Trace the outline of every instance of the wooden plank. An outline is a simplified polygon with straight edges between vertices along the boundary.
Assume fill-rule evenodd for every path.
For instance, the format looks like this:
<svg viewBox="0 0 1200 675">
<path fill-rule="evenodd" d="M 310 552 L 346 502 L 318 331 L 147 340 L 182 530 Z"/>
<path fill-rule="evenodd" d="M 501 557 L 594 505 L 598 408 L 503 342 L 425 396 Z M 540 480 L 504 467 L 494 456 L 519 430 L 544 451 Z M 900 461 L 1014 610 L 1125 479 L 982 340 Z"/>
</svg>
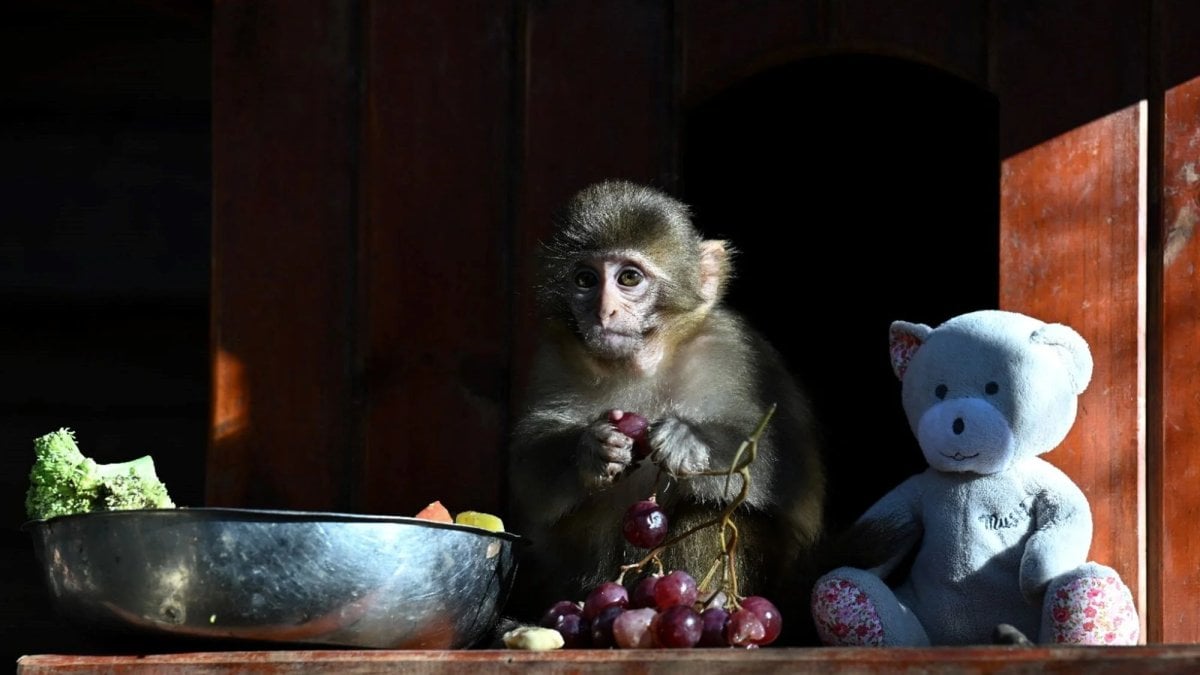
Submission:
<svg viewBox="0 0 1200 675">
<path fill-rule="evenodd" d="M 1170 88 L 1165 94 L 1161 215 L 1162 249 L 1162 297 L 1159 344 L 1161 351 L 1161 421 L 1151 421 L 1160 425 L 1161 443 L 1151 464 L 1161 484 L 1150 490 L 1150 550 L 1156 554 L 1160 579 L 1150 587 L 1159 610 L 1152 618 L 1151 634 L 1161 642 L 1200 642 L 1200 622 L 1196 622 L 1196 609 L 1200 604 L 1200 542 L 1194 537 L 1200 514 L 1200 406 L 1200 294 L 1200 244 L 1195 235 L 1200 216 L 1200 77 Z"/>
<path fill-rule="evenodd" d="M 1001 173 L 1001 214 L 1000 307 L 1073 326 L 1089 343 L 1095 363 L 1091 384 L 1081 397 L 1079 415 L 1071 432 L 1058 448 L 1044 456 L 1074 479 L 1090 500 L 1095 524 L 1091 558 L 1117 568 L 1144 611 L 1143 548 L 1138 534 L 1142 524 L 1144 452 L 1144 247 L 1145 241 L 1144 156 L 1145 106 L 1128 107 L 1003 161 Z"/>
<path fill-rule="evenodd" d="M 182 653 L 139 656 L 92 656 L 36 655 L 22 657 L 17 664 L 18 675 L 46 675 L 103 671 L 112 674 L 163 673 L 170 675 L 203 675 L 223 673 L 374 673 L 397 670 L 407 673 L 581 673 L 753 673 L 773 672 L 835 674 L 844 673 L 1002 674 L 1009 675 L 1044 673 L 1102 675 L 1195 673 L 1200 667 L 1200 647 L 1192 645 L 1167 646 L 1018 648 L 988 647 L 900 649 L 858 648 L 764 648 L 756 650 L 721 649 L 565 650 L 546 652 L 499 650 L 453 651 L 377 651 L 345 650 Z"/>
<path fill-rule="evenodd" d="M 520 395 L 531 358 L 535 322 L 532 299 L 534 254 L 539 242 L 548 234 L 550 214 L 575 191 L 596 180 L 619 177 L 672 188 L 677 138 L 673 120 L 675 96 L 669 10 L 666 3 L 614 0 L 606 2 L 526 2 L 523 41 L 523 140 L 514 262 L 516 267 L 514 312 L 516 316 L 514 390 Z"/>
<path fill-rule="evenodd" d="M 351 389 L 348 347 L 351 343 L 352 235 L 355 218 L 354 163 L 358 113 L 354 54 L 355 4 L 333 0 L 311 3 L 230 1 L 216 3 L 213 10 L 213 273 L 212 296 L 213 411 L 206 494 L 209 505 L 289 507 L 299 509 L 330 509 L 347 507 L 348 464 L 353 426 L 348 405 Z"/>
<path fill-rule="evenodd" d="M 515 179 L 510 161 L 514 134 L 511 68 L 516 12 L 511 2 L 492 3 L 482 10 L 477 2 L 440 2 L 436 11 L 414 3 L 370 2 L 367 9 L 361 241 L 362 365 L 366 387 L 364 453 L 357 481 L 362 486 L 356 507 L 369 512 L 410 514 L 438 499 L 451 510 L 498 511 L 503 474 L 503 448 L 508 401 L 511 288 L 511 230 L 510 197 Z"/>
</svg>

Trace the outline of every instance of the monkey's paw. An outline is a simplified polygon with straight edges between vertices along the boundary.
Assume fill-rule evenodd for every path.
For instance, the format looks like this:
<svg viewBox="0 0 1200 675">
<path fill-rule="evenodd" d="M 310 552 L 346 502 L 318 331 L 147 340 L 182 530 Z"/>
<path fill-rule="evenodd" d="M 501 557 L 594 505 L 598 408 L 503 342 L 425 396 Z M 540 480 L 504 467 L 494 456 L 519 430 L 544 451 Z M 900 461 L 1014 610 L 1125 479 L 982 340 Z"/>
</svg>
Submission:
<svg viewBox="0 0 1200 675">
<path fill-rule="evenodd" d="M 707 470 L 709 466 L 709 448 L 693 431 L 690 425 L 678 418 L 668 417 L 651 426 L 650 443 L 652 450 L 650 458 L 664 470 L 674 475 L 682 475 Z"/>
<path fill-rule="evenodd" d="M 633 440 L 613 427 L 606 417 L 591 425 L 581 438 L 581 456 L 580 469 L 584 483 L 610 483 L 619 478 L 633 462 Z"/>
</svg>

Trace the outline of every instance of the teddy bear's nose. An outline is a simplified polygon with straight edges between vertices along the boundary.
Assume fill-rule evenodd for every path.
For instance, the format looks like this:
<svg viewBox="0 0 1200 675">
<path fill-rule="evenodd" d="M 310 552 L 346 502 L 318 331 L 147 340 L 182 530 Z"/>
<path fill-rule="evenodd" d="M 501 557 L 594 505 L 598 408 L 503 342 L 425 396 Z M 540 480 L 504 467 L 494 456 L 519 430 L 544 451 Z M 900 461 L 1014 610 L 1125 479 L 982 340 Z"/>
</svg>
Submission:
<svg viewBox="0 0 1200 675">
<path fill-rule="evenodd" d="M 954 434 L 958 435 L 962 433 L 965 429 L 965 425 L 962 418 L 956 418 L 953 423 L 952 428 Z"/>
</svg>

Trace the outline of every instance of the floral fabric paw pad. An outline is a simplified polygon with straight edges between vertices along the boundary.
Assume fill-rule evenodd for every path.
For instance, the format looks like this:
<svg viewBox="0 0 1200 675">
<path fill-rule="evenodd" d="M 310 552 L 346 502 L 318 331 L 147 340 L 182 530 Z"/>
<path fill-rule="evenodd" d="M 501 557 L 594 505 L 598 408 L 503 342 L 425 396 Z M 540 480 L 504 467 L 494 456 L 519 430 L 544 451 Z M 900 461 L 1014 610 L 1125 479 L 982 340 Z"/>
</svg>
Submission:
<svg viewBox="0 0 1200 675">
<path fill-rule="evenodd" d="M 1140 628 L 1137 614 L 1128 588 L 1115 576 L 1078 578 L 1054 592 L 1050 609 L 1050 616 L 1053 623 L 1052 635 L 1055 643 L 1089 645 L 1132 645 L 1138 642 Z"/>
<path fill-rule="evenodd" d="M 824 644 L 832 646 L 881 646 L 883 642 L 883 629 L 875 605 L 866 594 L 854 583 L 845 579 L 832 578 L 818 583 L 812 597 L 812 613 L 816 621 L 819 636 Z"/>
</svg>

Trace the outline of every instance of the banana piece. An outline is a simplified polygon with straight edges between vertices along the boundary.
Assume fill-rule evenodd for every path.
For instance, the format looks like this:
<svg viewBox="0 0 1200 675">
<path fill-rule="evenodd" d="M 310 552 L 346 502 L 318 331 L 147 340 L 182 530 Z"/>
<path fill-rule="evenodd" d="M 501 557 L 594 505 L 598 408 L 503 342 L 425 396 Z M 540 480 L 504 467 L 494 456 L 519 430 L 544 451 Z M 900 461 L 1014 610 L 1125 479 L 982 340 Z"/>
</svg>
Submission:
<svg viewBox="0 0 1200 675">
<path fill-rule="evenodd" d="M 564 644 L 563 636 L 555 629 L 533 626 L 520 626 L 505 633 L 501 638 L 508 649 L 520 650 L 547 651 L 562 648 Z"/>
</svg>

